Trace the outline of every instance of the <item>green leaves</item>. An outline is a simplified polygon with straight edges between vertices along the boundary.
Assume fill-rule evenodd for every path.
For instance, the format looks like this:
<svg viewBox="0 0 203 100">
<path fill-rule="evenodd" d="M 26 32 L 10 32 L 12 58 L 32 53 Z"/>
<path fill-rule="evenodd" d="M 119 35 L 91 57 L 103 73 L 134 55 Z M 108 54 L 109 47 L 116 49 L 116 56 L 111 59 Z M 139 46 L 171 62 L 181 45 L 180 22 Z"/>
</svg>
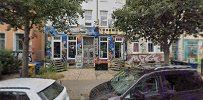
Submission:
<svg viewBox="0 0 203 100">
<path fill-rule="evenodd" d="M 165 42 L 168 42 L 163 44 L 169 44 L 170 45 L 173 41 L 178 39 L 180 35 L 184 33 L 185 32 L 187 32 L 187 34 L 193 34 L 197 33 L 196 27 L 202 29 L 203 16 L 202 11 L 203 13 L 202 0 L 186 0 L 182 1 L 178 0 L 127 0 L 127 4 L 123 8 L 118 10 L 114 12 L 115 19 L 117 19 L 115 23 L 115 26 L 122 30 L 126 32 L 130 32 L 130 34 L 138 34 L 141 36 L 151 40 L 155 43 L 159 44 L 166 40 L 170 40 Z"/>
<path fill-rule="evenodd" d="M 132 37 L 132 35 L 136 35 L 137 34 L 140 36 L 152 41 L 153 43 L 161 45 L 165 53 L 169 49 L 170 45 L 175 41 L 179 39 L 180 35 L 186 32 L 186 34 L 195 34 L 199 33 L 197 29 L 203 29 L 203 0 L 127 0 L 126 4 L 123 8 L 118 10 L 113 13 L 116 20 L 115 24 L 114 22 L 115 27 L 116 27 L 126 32 L 128 37 Z"/>
<path fill-rule="evenodd" d="M 74 19 L 80 14 L 82 15 L 83 12 L 80 5 L 84 0 L 1 0 L 0 5 L 0 20 L 1 20 L 5 23 L 9 24 L 14 27 L 22 28 L 22 27 L 25 23 L 25 19 L 29 20 L 30 22 L 30 26 L 31 28 L 33 24 L 40 24 L 47 21 L 48 19 L 54 22 L 55 23 L 65 16 L 69 18 L 67 19 L 70 20 Z"/>
</svg>

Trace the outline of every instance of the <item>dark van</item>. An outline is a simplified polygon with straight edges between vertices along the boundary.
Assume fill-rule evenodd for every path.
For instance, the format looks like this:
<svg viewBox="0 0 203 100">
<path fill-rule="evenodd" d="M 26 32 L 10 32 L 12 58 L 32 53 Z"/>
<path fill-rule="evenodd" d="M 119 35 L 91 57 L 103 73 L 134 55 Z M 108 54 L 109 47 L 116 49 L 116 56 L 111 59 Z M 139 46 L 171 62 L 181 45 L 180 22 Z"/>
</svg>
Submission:
<svg viewBox="0 0 203 100">
<path fill-rule="evenodd" d="M 101 84 L 92 89 L 90 93 L 89 98 L 91 100 L 203 100 L 203 82 L 201 77 L 198 72 L 194 69 L 184 66 L 163 66 L 159 67 L 145 66 L 140 65 L 140 66 L 133 68 L 129 68 L 124 70 L 117 74 L 114 78 L 107 82 Z"/>
</svg>

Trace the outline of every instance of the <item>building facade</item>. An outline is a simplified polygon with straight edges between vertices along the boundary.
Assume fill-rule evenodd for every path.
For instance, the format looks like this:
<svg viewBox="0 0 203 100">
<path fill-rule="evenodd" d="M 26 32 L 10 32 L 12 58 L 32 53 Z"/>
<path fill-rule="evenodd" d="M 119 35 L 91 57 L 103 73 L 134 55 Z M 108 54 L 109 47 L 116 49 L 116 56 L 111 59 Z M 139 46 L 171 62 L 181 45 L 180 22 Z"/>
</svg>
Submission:
<svg viewBox="0 0 203 100">
<path fill-rule="evenodd" d="M 173 43 L 171 49 L 171 55 L 173 60 L 183 61 L 188 62 L 195 63 L 199 63 L 200 65 L 200 62 L 203 57 L 203 37 L 201 36 L 202 32 L 199 33 L 201 34 L 196 37 L 189 35 L 182 35 L 179 40 Z"/>
<path fill-rule="evenodd" d="M 16 30 L 9 27 L 9 25 L 5 24 L 1 25 L 0 26 L 0 49 L 4 49 L 8 50 L 13 51 L 14 55 L 18 57 L 20 59 L 22 58 L 23 42 L 24 35 L 24 31 L 22 30 Z M 39 61 L 43 60 L 44 51 L 43 46 L 43 34 L 35 29 L 33 29 L 31 30 L 30 39 L 31 39 L 29 45 L 30 48 L 29 49 L 30 52 L 29 57 L 30 62 L 35 61 Z"/>
<path fill-rule="evenodd" d="M 141 39 L 136 38 L 132 41 L 126 40 L 125 36 L 125 32 L 120 31 L 112 26 L 115 20 L 112 17 L 112 13 L 117 9 L 122 8 L 125 4 L 126 0 L 85 0 L 87 1 L 82 3 L 82 7 L 84 10 L 84 18 L 80 17 L 79 16 L 78 21 L 79 25 L 72 26 L 69 32 L 65 33 L 66 32 L 61 32 L 57 33 L 53 27 L 45 33 L 53 33 L 48 36 L 47 46 L 47 56 L 53 60 L 58 59 L 66 59 L 70 63 L 74 63 L 82 65 L 90 65 L 94 63 L 94 59 L 98 57 L 101 64 L 102 63 L 107 63 L 113 59 L 116 58 L 123 60 L 127 60 L 128 63 L 131 64 L 134 62 L 138 61 L 143 63 L 151 61 L 159 62 L 163 61 L 163 52 L 160 51 L 160 47 L 154 45 L 151 41 L 147 41 L 141 38 Z"/>
<path fill-rule="evenodd" d="M 164 61 L 164 57 L 163 52 L 160 47 L 159 45 L 154 45 L 152 42 L 152 41 L 144 39 L 145 38 L 140 38 L 136 36 L 133 36 L 129 42 L 128 40 L 127 47 L 127 63 L 131 64 L 136 63 L 146 63 L 153 62 L 160 63 Z"/>
<path fill-rule="evenodd" d="M 113 28 L 113 23 L 114 19 L 112 19 L 112 12 L 117 9 L 122 7 L 125 3 L 125 0 L 86 0 L 86 1 L 82 3 L 82 7 L 84 10 L 84 18 L 80 17 L 78 19 L 78 24 L 80 25 L 73 25 L 70 29 L 70 31 L 66 33 L 64 32 L 57 32 L 52 28 L 48 28 L 53 30 L 54 31 L 46 30 L 49 31 L 45 33 L 53 33 L 48 35 L 47 43 L 47 56 L 53 60 L 58 59 L 65 59 L 70 63 L 74 63 L 79 64 L 83 66 L 88 65 L 92 65 L 94 64 L 94 60 L 97 56 L 98 57 L 101 63 L 106 63 L 113 58 L 119 58 L 124 59 L 124 53 L 123 53 L 125 49 L 124 39 L 124 35 L 125 33 Z"/>
</svg>

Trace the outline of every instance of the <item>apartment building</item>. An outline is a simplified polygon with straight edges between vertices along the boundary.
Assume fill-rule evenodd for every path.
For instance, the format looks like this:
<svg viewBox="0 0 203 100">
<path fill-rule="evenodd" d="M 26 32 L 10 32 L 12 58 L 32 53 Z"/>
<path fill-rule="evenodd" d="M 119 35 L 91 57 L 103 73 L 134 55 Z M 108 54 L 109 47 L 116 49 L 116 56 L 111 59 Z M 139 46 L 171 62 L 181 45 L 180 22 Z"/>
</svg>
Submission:
<svg viewBox="0 0 203 100">
<path fill-rule="evenodd" d="M 123 59 L 124 57 L 123 53 L 125 48 L 124 41 L 124 32 L 122 32 L 114 28 L 113 29 L 113 25 L 114 19 L 112 19 L 112 15 L 113 11 L 117 9 L 122 7 L 125 3 L 125 0 L 86 0 L 86 1 L 82 3 L 82 7 L 84 10 L 84 18 L 80 17 L 78 19 L 78 25 L 75 25 L 71 26 L 71 28 L 69 32 L 60 32 L 53 35 L 48 36 L 47 46 L 47 56 L 52 59 L 54 60 L 61 59 L 66 59 L 70 63 L 80 63 L 82 67 L 82 65 L 86 65 L 93 64 L 94 62 L 95 57 L 98 56 L 100 60 L 100 62 L 107 63 L 107 61 L 112 59 L 113 58 L 119 58 Z"/>
<path fill-rule="evenodd" d="M 22 30 L 16 30 L 9 27 L 9 25 L 5 24 L 1 25 L 0 26 L 0 49 L 4 49 L 8 50 L 13 51 L 14 55 L 18 57 L 20 59 L 22 58 L 23 42 L 22 40 L 24 36 L 24 31 Z M 43 47 L 43 34 L 38 31 L 37 32 L 34 28 L 33 30 L 32 28 L 30 36 L 31 39 L 29 45 L 30 48 L 29 49 L 30 52 L 29 57 L 30 62 L 34 61 L 38 61 L 43 59 L 44 52 Z"/>
</svg>

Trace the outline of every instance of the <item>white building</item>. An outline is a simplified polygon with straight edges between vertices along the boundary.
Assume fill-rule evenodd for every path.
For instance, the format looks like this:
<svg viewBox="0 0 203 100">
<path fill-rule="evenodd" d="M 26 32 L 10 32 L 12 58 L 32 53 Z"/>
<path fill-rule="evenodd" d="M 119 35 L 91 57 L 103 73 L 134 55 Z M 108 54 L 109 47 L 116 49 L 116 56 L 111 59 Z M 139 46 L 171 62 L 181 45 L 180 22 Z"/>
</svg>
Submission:
<svg viewBox="0 0 203 100">
<path fill-rule="evenodd" d="M 117 9 L 122 8 L 126 1 L 127 0 L 86 0 L 86 2 L 83 2 L 82 5 L 82 10 L 83 8 L 85 12 L 84 14 L 84 18 L 82 18 L 80 17 L 78 22 L 79 24 L 84 26 L 87 27 L 92 27 L 94 26 L 96 21 L 97 21 L 97 16 L 99 20 L 99 26 L 102 27 L 112 27 L 113 22 L 114 20 L 112 19 L 112 15 L 113 11 L 115 11 Z"/>
<path fill-rule="evenodd" d="M 125 44 L 123 43 L 124 39 L 124 33 L 120 31 L 113 28 L 113 22 L 112 15 L 113 11 L 117 9 L 122 7 L 125 3 L 125 0 L 85 0 L 87 1 L 82 3 L 82 8 L 84 11 L 84 18 L 80 17 L 78 18 L 78 22 L 79 26 L 73 26 L 70 30 L 70 32 L 66 33 L 58 34 L 49 38 L 50 40 L 48 44 L 50 44 L 49 48 L 47 50 L 48 53 L 50 58 L 54 60 L 61 59 L 67 59 L 69 63 L 77 63 L 82 65 L 87 64 L 87 65 L 95 63 L 94 62 L 94 58 L 98 55 L 100 62 L 105 63 L 106 63 L 111 59 L 115 57 L 116 58 L 124 58 L 124 50 Z M 99 22 L 100 23 L 95 23 L 95 22 Z"/>
<path fill-rule="evenodd" d="M 82 3 L 82 8 L 84 11 L 84 15 L 83 13 L 84 18 L 80 17 L 79 16 L 78 21 L 79 27 L 76 26 L 70 29 L 72 30 L 66 34 L 59 34 L 50 38 L 50 48 L 47 49 L 49 53 L 50 58 L 54 60 L 57 59 L 67 59 L 69 63 L 73 62 L 74 63 L 82 65 L 89 65 L 93 64 L 96 57 L 98 54 L 99 61 L 102 63 L 107 63 L 114 58 L 118 58 L 121 59 L 126 60 L 130 63 L 137 61 L 144 63 L 150 61 L 156 61 L 158 62 L 163 61 L 163 52 L 161 52 L 159 46 L 154 46 L 152 42 L 148 41 L 146 43 L 144 39 L 135 39 L 130 43 L 125 42 L 125 33 L 118 30 L 113 27 L 114 20 L 112 17 L 112 13 L 117 9 L 122 8 L 125 4 L 127 0 L 85 0 L 87 1 Z"/>
</svg>

